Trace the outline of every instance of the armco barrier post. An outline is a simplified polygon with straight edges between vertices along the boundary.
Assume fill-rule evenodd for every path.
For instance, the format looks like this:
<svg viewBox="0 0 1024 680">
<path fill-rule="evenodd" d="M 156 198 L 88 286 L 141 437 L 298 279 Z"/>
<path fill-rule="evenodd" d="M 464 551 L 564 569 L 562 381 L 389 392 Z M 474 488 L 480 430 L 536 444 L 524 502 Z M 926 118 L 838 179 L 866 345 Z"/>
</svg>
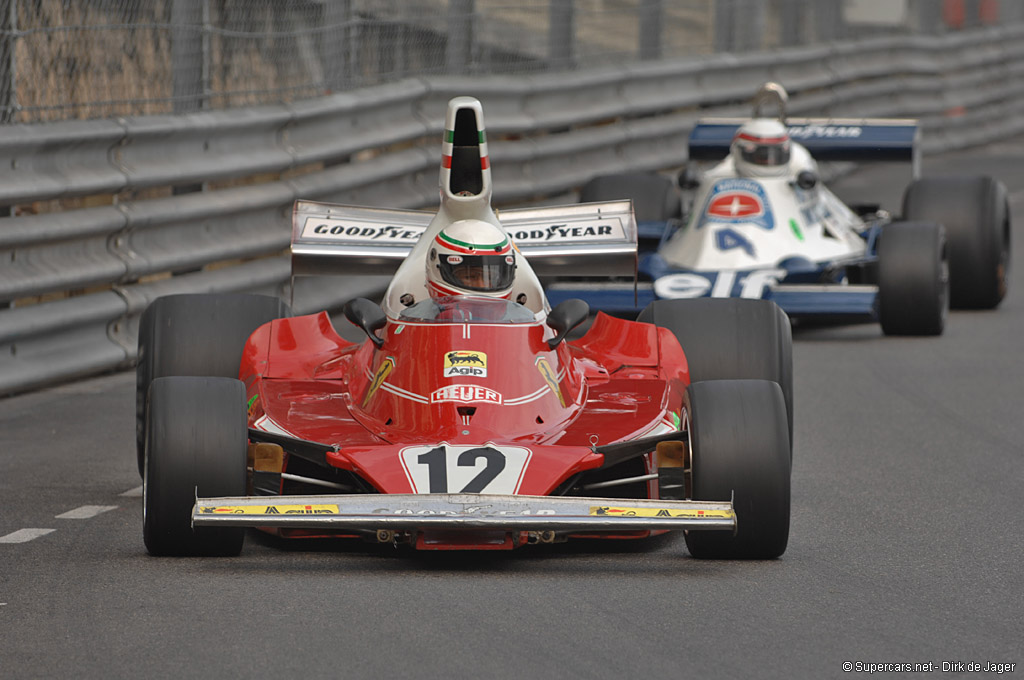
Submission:
<svg viewBox="0 0 1024 680">
<path fill-rule="evenodd" d="M 575 55 L 574 44 L 574 0 L 550 0 L 549 39 L 549 70 L 560 70 L 573 68 Z"/>
<path fill-rule="evenodd" d="M 203 106 L 204 96 L 204 56 L 202 30 L 203 32 L 203 0 L 173 0 L 171 11 L 172 29 L 172 81 L 173 109 L 175 113 L 186 113 L 200 110 Z"/>
<path fill-rule="evenodd" d="M 642 0 L 640 8 L 639 27 L 639 40 L 638 53 L 641 60 L 649 61 L 661 58 L 662 50 L 663 0 Z"/>
</svg>

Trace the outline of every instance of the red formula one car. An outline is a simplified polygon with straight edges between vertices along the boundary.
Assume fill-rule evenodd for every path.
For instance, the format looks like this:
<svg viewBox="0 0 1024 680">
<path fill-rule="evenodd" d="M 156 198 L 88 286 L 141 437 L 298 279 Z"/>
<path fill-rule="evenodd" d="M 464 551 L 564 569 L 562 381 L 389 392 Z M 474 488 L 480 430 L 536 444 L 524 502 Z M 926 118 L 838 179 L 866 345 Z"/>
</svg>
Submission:
<svg viewBox="0 0 1024 680">
<path fill-rule="evenodd" d="M 511 211 L 499 223 L 490 207 L 490 172 L 480 103 L 461 97 L 449 103 L 441 175 L 442 206 L 436 214 L 307 204 L 296 206 L 292 260 L 297 273 L 400 265 L 381 305 L 360 298 L 347 304 L 344 314 L 368 336 L 358 345 L 340 338 L 326 312 L 294 317 L 278 299 L 246 295 L 182 295 L 160 298 L 145 312 L 140 326 L 137 404 L 139 462 L 144 481 L 144 539 L 153 555 L 231 555 L 241 552 L 246 526 L 288 537 L 349 537 L 435 550 L 508 548 L 580 537 L 640 538 L 669 530 L 684 530 L 691 555 L 712 558 L 773 558 L 782 554 L 788 542 L 792 415 L 791 350 L 788 319 L 773 303 L 759 300 L 670 300 L 653 302 L 644 324 L 598 314 L 586 334 L 569 341 L 566 336 L 590 314 L 586 303 L 571 299 L 550 310 L 533 268 L 635 266 L 635 223 L 627 203 Z M 520 232 L 551 236 L 552 227 L 575 232 L 571 249 L 545 239 L 513 244 L 502 225 L 511 220 Z M 594 234 L 594 244 L 578 244 L 580 234 Z"/>
</svg>

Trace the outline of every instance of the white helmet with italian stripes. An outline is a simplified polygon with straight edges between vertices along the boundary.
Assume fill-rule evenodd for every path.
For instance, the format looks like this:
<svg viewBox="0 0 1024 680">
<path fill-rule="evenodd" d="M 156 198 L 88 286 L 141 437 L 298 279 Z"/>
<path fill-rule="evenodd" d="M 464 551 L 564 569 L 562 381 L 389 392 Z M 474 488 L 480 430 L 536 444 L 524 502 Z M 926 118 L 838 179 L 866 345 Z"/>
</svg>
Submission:
<svg viewBox="0 0 1024 680">
<path fill-rule="evenodd" d="M 515 280 L 516 252 L 507 234 L 497 225 L 479 219 L 465 219 L 453 222 L 440 231 L 431 244 L 427 259 L 427 278 L 429 293 L 434 297 L 470 294 L 505 298 L 510 294 Z"/>
</svg>

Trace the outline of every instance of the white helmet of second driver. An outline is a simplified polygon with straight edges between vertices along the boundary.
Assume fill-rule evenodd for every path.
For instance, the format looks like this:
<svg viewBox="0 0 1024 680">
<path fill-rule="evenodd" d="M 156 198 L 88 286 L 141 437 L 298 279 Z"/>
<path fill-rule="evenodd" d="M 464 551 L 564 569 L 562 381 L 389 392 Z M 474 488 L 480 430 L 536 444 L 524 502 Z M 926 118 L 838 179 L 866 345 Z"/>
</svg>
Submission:
<svg viewBox="0 0 1024 680">
<path fill-rule="evenodd" d="M 778 119 L 752 119 L 741 126 L 737 131 L 733 139 L 730 151 L 737 171 L 741 176 L 760 177 L 781 176 L 787 174 L 790 157 L 790 140 L 786 126 Z"/>
</svg>

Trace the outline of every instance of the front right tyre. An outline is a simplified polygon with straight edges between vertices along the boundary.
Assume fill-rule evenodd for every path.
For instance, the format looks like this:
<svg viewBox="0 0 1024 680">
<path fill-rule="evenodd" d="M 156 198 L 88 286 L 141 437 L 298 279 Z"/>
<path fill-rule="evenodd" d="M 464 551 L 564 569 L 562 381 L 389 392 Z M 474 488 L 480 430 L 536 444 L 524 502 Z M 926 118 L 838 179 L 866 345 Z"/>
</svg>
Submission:
<svg viewBox="0 0 1024 680">
<path fill-rule="evenodd" d="M 144 422 L 150 382 L 157 378 L 169 376 L 213 376 L 237 378 L 243 349 L 250 335 L 260 326 L 272 320 L 290 316 L 290 308 L 278 298 L 252 294 L 219 293 L 215 294 L 178 294 L 157 298 L 140 317 L 136 374 L 136 425 L 137 459 L 140 476 L 143 472 L 143 452 L 146 435 Z"/>
<path fill-rule="evenodd" d="M 244 529 L 235 527 L 208 527 L 192 529 L 191 514 L 196 497 L 240 496 L 245 494 L 247 479 L 247 426 L 244 383 L 236 379 L 213 377 L 176 377 L 155 378 L 149 386 L 143 472 L 144 506 L 143 534 L 147 551 L 153 556 L 232 556 L 240 553 L 244 539 Z"/>
</svg>

